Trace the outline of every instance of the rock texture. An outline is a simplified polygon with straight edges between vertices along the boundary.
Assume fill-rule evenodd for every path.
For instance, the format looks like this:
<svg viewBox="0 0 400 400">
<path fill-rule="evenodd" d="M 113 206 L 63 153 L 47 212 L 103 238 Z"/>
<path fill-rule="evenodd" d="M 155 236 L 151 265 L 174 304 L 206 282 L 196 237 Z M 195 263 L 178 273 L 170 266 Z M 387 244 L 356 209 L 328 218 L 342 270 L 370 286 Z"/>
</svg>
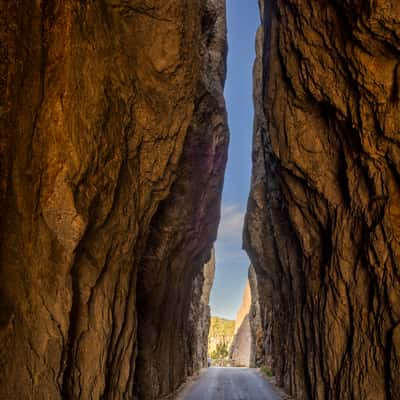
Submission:
<svg viewBox="0 0 400 400">
<path fill-rule="evenodd" d="M 396 0 L 358 1 L 274 0 L 260 2 L 262 21 L 257 37 L 257 59 L 254 71 L 256 116 L 254 137 L 253 176 L 244 236 L 245 244 L 260 282 L 259 291 L 263 309 L 266 349 L 279 383 L 299 399 L 381 399 L 392 400 L 400 398 L 399 372 L 400 368 L 400 123 L 399 115 L 400 55 L 400 5 Z"/>
<path fill-rule="evenodd" d="M 215 253 L 213 249 L 210 259 L 205 265 L 203 270 L 196 278 L 193 285 L 192 298 L 190 312 L 190 319 L 195 328 L 191 335 L 190 341 L 192 345 L 191 360 L 193 371 L 197 371 L 208 366 L 208 339 L 210 327 L 211 311 L 209 304 L 211 290 L 215 273 Z"/>
<path fill-rule="evenodd" d="M 219 202 L 226 156 L 227 138 L 226 117 L 222 95 L 225 72 L 225 13 L 223 0 L 152 0 L 50 1 L 0 0 L 0 399 L 132 399 L 134 391 L 145 386 L 144 378 L 156 387 L 145 388 L 141 400 L 168 393 L 193 370 L 190 335 L 197 328 L 189 316 L 192 285 L 210 255 L 219 217 Z"/>
<path fill-rule="evenodd" d="M 251 304 L 249 312 L 249 321 L 251 332 L 250 367 L 260 367 L 264 365 L 266 360 L 265 353 L 265 334 L 264 329 L 266 317 L 262 314 L 267 308 L 261 303 L 261 299 L 259 293 L 259 280 L 252 264 L 249 268 L 248 277 L 251 294 Z"/>
<path fill-rule="evenodd" d="M 137 374 L 139 400 L 158 399 L 178 388 L 183 379 L 194 372 L 193 363 L 197 340 L 195 336 L 197 321 L 191 317 L 190 304 L 195 278 L 200 274 L 204 264 L 209 259 L 212 246 L 217 234 L 224 169 L 226 163 L 228 138 L 223 88 L 225 76 L 226 30 L 224 0 L 201 2 L 200 14 L 202 23 L 201 27 L 200 48 L 201 63 L 200 78 L 197 83 L 193 117 L 189 128 L 177 177 L 169 196 L 160 206 L 153 220 L 143 260 L 139 271 L 137 292 L 139 308 L 139 350 Z"/>
<path fill-rule="evenodd" d="M 241 366 L 250 367 L 251 353 L 253 347 L 252 340 L 252 332 L 250 326 L 250 320 L 249 315 L 252 302 L 250 287 L 248 280 L 245 287 L 245 288 L 241 305 L 236 315 L 234 337 L 229 352 L 229 356 L 234 366 Z"/>
</svg>

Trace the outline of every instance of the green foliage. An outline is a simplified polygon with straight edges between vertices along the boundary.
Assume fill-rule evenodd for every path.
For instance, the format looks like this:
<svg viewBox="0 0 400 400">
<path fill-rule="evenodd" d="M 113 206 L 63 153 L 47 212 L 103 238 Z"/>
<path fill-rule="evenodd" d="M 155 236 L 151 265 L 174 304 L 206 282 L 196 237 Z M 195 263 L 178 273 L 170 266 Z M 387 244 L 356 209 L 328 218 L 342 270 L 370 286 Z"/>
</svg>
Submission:
<svg viewBox="0 0 400 400">
<path fill-rule="evenodd" d="M 214 360 L 218 360 L 221 362 L 228 359 L 229 351 L 234 335 L 235 321 L 231 320 L 224 319 L 219 317 L 211 317 L 209 334 L 208 341 L 208 352 L 209 356 Z"/>
<path fill-rule="evenodd" d="M 273 375 L 273 373 L 271 369 L 265 366 L 262 366 L 260 369 L 262 373 L 268 377 L 272 377 Z"/>
<path fill-rule="evenodd" d="M 215 337 L 220 336 L 234 336 L 235 321 L 231 320 L 224 319 L 219 317 L 211 317 L 209 336 Z"/>
<path fill-rule="evenodd" d="M 211 353 L 211 358 L 217 360 L 226 359 L 228 356 L 228 347 L 226 343 L 219 343 L 216 345 L 216 349 Z"/>
</svg>

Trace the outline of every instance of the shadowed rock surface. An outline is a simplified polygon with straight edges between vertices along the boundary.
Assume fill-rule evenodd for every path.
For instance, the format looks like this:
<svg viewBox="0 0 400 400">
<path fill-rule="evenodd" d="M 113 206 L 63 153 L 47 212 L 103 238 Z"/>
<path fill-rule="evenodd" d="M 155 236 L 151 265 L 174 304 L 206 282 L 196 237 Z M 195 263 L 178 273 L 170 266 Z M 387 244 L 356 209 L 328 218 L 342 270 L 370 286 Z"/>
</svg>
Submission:
<svg viewBox="0 0 400 400">
<path fill-rule="evenodd" d="M 202 274 L 203 264 L 208 261 L 218 225 L 220 195 L 226 158 L 227 138 L 226 116 L 222 94 L 225 75 L 225 13 L 223 0 L 79 1 L 0 1 L 0 399 L 132 399 L 135 390 L 143 390 L 142 400 L 169 393 L 200 364 L 192 354 L 198 346 L 193 336 L 197 328 L 190 305 L 193 281 Z M 147 373 L 150 387 L 141 378 Z"/>
<path fill-rule="evenodd" d="M 194 282 L 192 292 L 192 299 L 190 313 L 190 319 L 194 327 L 192 350 L 191 354 L 193 371 L 197 371 L 208 366 L 208 337 L 210 329 L 211 311 L 209 304 L 211 290 L 215 274 L 215 252 L 213 248 L 210 259 L 205 265 L 202 273 L 197 276 Z"/>
<path fill-rule="evenodd" d="M 223 88 L 225 78 L 226 30 L 224 0 L 201 2 L 200 10 L 202 18 L 200 44 L 200 78 L 197 83 L 193 117 L 189 127 L 176 180 L 167 199 L 161 204 L 153 220 L 145 253 L 139 272 L 137 290 L 139 309 L 139 347 L 137 375 L 139 400 L 158 399 L 178 388 L 183 379 L 194 372 L 197 350 L 196 325 L 202 321 L 201 310 L 194 311 L 190 308 L 196 277 L 202 273 L 203 264 L 209 260 L 211 249 L 216 238 L 220 211 L 220 200 L 227 154 L 228 135 Z"/>
<path fill-rule="evenodd" d="M 400 398 L 400 227 L 400 149 L 399 145 L 400 25 L 400 4 L 394 0 L 379 0 L 374 2 L 294 0 L 274 1 L 261 1 L 262 25 L 257 34 L 257 59 L 254 71 L 255 120 L 252 187 L 248 205 L 244 241 L 257 275 L 266 346 L 265 363 L 271 363 L 278 382 L 298 399 L 381 399 L 392 400 Z"/>
</svg>

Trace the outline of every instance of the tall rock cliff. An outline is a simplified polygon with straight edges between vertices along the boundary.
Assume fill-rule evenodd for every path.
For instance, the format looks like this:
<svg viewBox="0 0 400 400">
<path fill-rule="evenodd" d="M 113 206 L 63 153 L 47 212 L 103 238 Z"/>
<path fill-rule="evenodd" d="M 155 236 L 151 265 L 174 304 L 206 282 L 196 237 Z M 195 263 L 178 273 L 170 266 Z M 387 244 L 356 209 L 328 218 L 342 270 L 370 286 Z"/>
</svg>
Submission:
<svg viewBox="0 0 400 400">
<path fill-rule="evenodd" d="M 400 104 L 400 2 L 393 0 L 362 1 L 273 0 L 260 2 L 262 23 L 257 35 L 257 59 L 254 71 L 255 120 L 252 187 L 248 205 L 244 241 L 260 282 L 259 294 L 262 301 L 266 350 L 278 382 L 299 399 L 381 399 L 392 400 L 400 398 L 400 212 Z"/>
<path fill-rule="evenodd" d="M 141 400 L 170 392 L 192 371 L 190 334 L 196 329 L 189 315 L 192 285 L 208 259 L 218 224 L 220 195 L 226 158 L 227 128 L 222 92 L 225 75 L 225 19 L 224 0 L 141 0 L 59 1 L 0 0 L 0 382 L 0 399 L 132 399 L 134 391 L 144 387 L 143 375 L 147 370 L 157 389 L 147 387 Z"/>
</svg>

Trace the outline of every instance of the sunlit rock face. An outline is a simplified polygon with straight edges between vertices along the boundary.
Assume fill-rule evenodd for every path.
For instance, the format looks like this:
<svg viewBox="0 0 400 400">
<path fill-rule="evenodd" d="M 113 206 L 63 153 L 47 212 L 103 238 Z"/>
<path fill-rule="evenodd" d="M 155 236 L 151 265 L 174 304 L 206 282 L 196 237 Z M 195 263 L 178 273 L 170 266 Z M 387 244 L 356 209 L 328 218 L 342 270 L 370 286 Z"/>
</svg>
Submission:
<svg viewBox="0 0 400 400">
<path fill-rule="evenodd" d="M 250 326 L 250 317 L 249 315 L 252 302 L 250 287 L 249 282 L 247 282 L 245 288 L 241 305 L 237 313 L 235 323 L 234 337 L 230 347 L 229 356 L 231 361 L 234 366 L 242 366 L 249 367 L 250 365 L 252 346 L 252 334 Z"/>
<path fill-rule="evenodd" d="M 220 195 L 226 158 L 227 134 L 225 110 L 222 95 L 225 72 L 225 13 L 223 0 L 77 1 L 11 1 L 0 1 L 0 384 L 0 399 L 132 399 L 134 392 L 143 387 L 142 378 L 147 371 L 155 387 L 145 388 L 141 399 L 158 398 L 170 392 L 193 370 L 191 334 L 197 327 L 190 314 L 192 284 L 209 258 L 218 223 Z M 142 362 L 138 370 L 137 353 Z"/>
<path fill-rule="evenodd" d="M 400 384 L 398 378 L 400 367 L 400 196 L 399 99 L 400 9 L 398 1 L 382 0 L 367 3 L 353 0 L 339 2 L 306 0 L 273 1 L 260 1 L 262 21 L 257 37 L 257 59 L 254 71 L 255 120 L 252 185 L 245 228 L 245 245 L 259 279 L 259 294 L 264 326 L 266 358 L 279 382 L 298 399 L 400 399 Z"/>
</svg>

